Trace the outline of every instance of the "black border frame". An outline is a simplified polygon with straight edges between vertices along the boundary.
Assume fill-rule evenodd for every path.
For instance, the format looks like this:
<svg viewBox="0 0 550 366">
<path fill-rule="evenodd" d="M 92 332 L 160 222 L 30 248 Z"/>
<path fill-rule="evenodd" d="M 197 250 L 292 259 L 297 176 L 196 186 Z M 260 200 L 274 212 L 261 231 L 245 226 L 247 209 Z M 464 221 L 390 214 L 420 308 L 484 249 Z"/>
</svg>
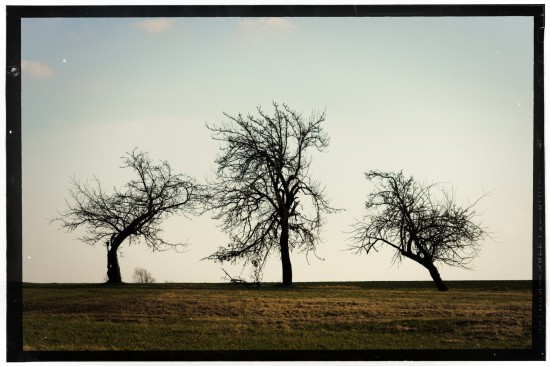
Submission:
<svg viewBox="0 0 550 366">
<path fill-rule="evenodd" d="M 6 353 L 7 361 L 241 361 L 312 361 L 316 360 L 331 361 L 340 360 L 353 361 L 376 360 L 423 360 L 490 361 L 505 360 L 538 361 L 546 359 L 546 314 L 545 209 L 544 136 L 544 4 L 529 5 L 202 5 L 180 6 L 169 5 L 149 6 L 7 6 L 6 60 L 6 134 L 7 284 Z M 113 351 L 87 351 L 69 352 L 47 351 L 23 351 L 22 328 L 22 198 L 21 157 L 21 72 L 20 68 L 21 18 L 82 17 L 229 17 L 269 16 L 294 17 L 419 17 L 506 16 L 530 16 L 534 18 L 534 41 L 533 176 L 533 212 L 532 349 L 480 350 L 367 350 L 331 351 Z"/>
</svg>

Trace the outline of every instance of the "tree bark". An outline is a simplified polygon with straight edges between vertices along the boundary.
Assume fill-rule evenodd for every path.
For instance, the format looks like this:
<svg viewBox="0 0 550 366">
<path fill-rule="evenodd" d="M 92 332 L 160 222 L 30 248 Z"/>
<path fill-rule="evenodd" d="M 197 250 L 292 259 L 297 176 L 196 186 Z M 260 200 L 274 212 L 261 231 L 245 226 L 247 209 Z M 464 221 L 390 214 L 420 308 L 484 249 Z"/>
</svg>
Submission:
<svg viewBox="0 0 550 366">
<path fill-rule="evenodd" d="M 117 254 L 118 250 L 118 246 L 111 246 L 107 255 L 108 262 L 107 269 L 108 283 L 114 283 L 118 284 L 122 282 L 119 263 Z"/>
<path fill-rule="evenodd" d="M 444 283 L 437 269 L 433 263 L 427 263 L 429 264 L 425 264 L 425 266 L 429 271 L 432 278 L 436 286 L 439 291 L 447 291 L 448 289 L 446 285 Z"/>
<path fill-rule="evenodd" d="M 285 286 L 290 286 L 292 283 L 292 268 L 290 259 L 289 246 L 288 239 L 289 241 L 289 232 L 288 225 L 283 224 L 281 228 L 280 245 L 281 254 L 282 270 L 282 284 Z"/>
</svg>

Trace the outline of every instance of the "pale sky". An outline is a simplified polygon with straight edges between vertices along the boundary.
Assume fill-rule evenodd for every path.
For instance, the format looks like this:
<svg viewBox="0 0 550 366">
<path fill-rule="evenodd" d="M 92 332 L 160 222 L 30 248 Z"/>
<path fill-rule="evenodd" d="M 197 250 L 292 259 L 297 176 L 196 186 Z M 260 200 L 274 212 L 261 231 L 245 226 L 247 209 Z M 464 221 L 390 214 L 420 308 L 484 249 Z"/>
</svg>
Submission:
<svg viewBox="0 0 550 366">
<path fill-rule="evenodd" d="M 325 260 L 291 253 L 295 281 L 431 280 L 428 271 L 416 263 L 405 260 L 399 265 L 391 265 L 391 249 L 360 256 L 348 251 L 350 225 L 364 214 L 364 201 L 372 187 L 363 174 L 370 169 L 403 172 L 425 182 L 447 182 L 455 188 L 458 201 L 466 204 L 491 191 L 478 205 L 482 220 L 496 238 L 485 242 L 472 270 L 441 266 L 443 280 L 531 279 L 532 238 L 533 17 L 450 17 L 366 18 L 104 18 L 22 19 L 21 61 L 22 65 L 23 282 L 103 282 L 106 275 L 106 248 L 102 245 L 90 246 L 77 240 L 78 233 L 66 233 L 47 220 L 63 209 L 71 176 L 85 180 L 95 174 L 105 187 L 121 186 L 130 178 L 129 171 L 120 169 L 122 155 L 138 146 L 155 159 L 168 160 L 175 171 L 188 174 L 201 181 L 212 177 L 219 146 L 204 125 L 224 122 L 224 114 L 253 113 L 258 105 L 270 112 L 272 101 L 283 102 L 307 116 L 313 111 L 326 110 L 325 129 L 332 139 L 326 153 L 314 152 L 310 175 L 322 182 L 333 206 L 346 210 L 328 216 L 317 255 Z M 135 267 L 147 268 L 159 282 L 222 282 L 222 267 L 235 276 L 241 274 L 241 268 L 201 260 L 229 241 L 208 213 L 196 218 L 172 217 L 163 225 L 167 241 L 188 241 L 187 252 L 152 252 L 143 245 L 123 246 L 120 261 L 123 280 L 129 282 Z M 281 281 L 280 259 L 274 254 L 265 270 L 264 281 Z"/>
</svg>

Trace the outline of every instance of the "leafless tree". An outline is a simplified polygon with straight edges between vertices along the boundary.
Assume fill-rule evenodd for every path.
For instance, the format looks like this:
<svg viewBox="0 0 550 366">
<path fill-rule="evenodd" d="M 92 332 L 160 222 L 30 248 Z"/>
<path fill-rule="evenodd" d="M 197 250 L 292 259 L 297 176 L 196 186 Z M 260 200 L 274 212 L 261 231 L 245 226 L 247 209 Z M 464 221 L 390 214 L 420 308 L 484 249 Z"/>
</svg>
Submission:
<svg viewBox="0 0 550 366">
<path fill-rule="evenodd" d="M 152 276 L 150 272 L 143 268 L 135 268 L 133 276 L 134 281 L 137 283 L 146 284 L 155 282 L 155 280 Z"/>
<path fill-rule="evenodd" d="M 123 158 L 122 168 L 131 168 L 137 177 L 131 180 L 121 189 L 114 188 L 110 194 L 105 191 L 97 177 L 84 183 L 72 178 L 70 190 L 71 200 L 66 202 L 66 207 L 53 221 L 60 221 L 62 229 L 71 232 L 80 227 L 85 227 L 85 234 L 79 238 L 92 246 L 98 243 L 106 245 L 107 251 L 108 283 L 122 283 L 117 253 L 122 243 L 127 240 L 129 244 L 143 242 L 155 252 L 172 248 L 177 249 L 186 244 L 178 243 L 170 243 L 161 238 L 162 230 L 160 226 L 164 219 L 173 214 L 194 214 L 198 212 L 202 197 L 202 187 L 193 179 L 185 175 L 173 173 L 168 162 L 162 161 L 158 164 L 154 163 L 145 152 L 140 152 L 135 149 Z"/>
<path fill-rule="evenodd" d="M 270 253 L 276 252 L 280 254 L 282 266 L 282 281 L 284 285 L 292 285 L 292 272 L 290 252 L 294 249 L 307 253 L 314 252 L 319 240 L 320 229 L 323 223 L 323 214 L 333 212 L 319 183 L 311 179 L 309 170 L 311 161 L 306 154 L 312 148 L 322 151 L 329 145 L 329 139 L 321 126 L 325 118 L 325 113 L 314 113 L 307 119 L 285 105 L 281 106 L 274 103 L 274 115 L 268 115 L 261 108 L 257 108 L 258 115 L 236 116 L 225 115 L 230 121 L 219 126 L 207 126 L 213 133 L 213 138 L 224 143 L 217 160 L 217 175 L 209 190 L 209 208 L 214 210 L 216 219 L 221 220 L 221 229 L 230 234 L 231 240 L 227 247 L 221 247 L 207 258 L 221 262 L 241 260 L 255 268 L 256 279 Z"/>
<path fill-rule="evenodd" d="M 364 251 L 368 254 L 372 249 L 376 251 L 382 246 L 389 246 L 395 250 L 394 261 L 399 261 L 404 257 L 411 259 L 427 268 L 439 291 L 446 291 L 447 287 L 442 280 L 435 264 L 439 263 L 466 268 L 478 254 L 481 244 L 481 240 L 488 236 L 487 230 L 475 221 L 478 215 L 474 209 L 479 199 L 472 204 L 464 207 L 457 205 L 452 192 L 442 189 L 440 184 L 421 184 L 411 177 L 407 178 L 401 173 L 388 173 L 377 171 L 370 171 L 365 175 L 375 186 L 374 192 L 369 194 L 366 203 L 367 215 L 354 225 L 353 235 L 354 243 L 351 247 L 359 252 Z M 439 187 L 438 193 L 433 191 Z"/>
</svg>

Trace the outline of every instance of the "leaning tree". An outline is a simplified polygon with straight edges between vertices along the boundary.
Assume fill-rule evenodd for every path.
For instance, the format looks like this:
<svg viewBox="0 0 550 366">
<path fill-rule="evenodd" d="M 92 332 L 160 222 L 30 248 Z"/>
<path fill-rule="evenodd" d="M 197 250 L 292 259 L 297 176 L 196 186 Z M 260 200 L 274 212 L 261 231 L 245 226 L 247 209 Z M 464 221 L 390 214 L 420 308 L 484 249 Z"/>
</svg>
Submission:
<svg viewBox="0 0 550 366">
<path fill-rule="evenodd" d="M 221 247 L 207 258 L 220 262 L 241 260 L 254 267 L 256 275 L 260 273 L 269 255 L 279 252 L 282 265 L 282 285 L 292 285 L 292 271 L 290 252 L 294 250 L 307 253 L 314 252 L 319 240 L 320 229 L 323 223 L 323 214 L 333 212 L 319 183 L 311 178 L 309 169 L 311 161 L 307 154 L 312 148 L 322 152 L 329 144 L 329 139 L 321 126 L 325 118 L 325 113 L 314 113 L 307 119 L 284 104 L 280 106 L 274 103 L 274 115 L 268 115 L 261 108 L 257 108 L 258 115 L 233 116 L 223 113 L 230 121 L 218 126 L 207 126 L 213 133 L 213 138 L 224 143 L 216 160 L 217 166 L 216 180 L 209 185 L 209 208 L 214 211 L 214 218 L 221 221 L 220 228 L 230 235 L 231 240 L 226 247 Z"/>
<path fill-rule="evenodd" d="M 73 178 L 69 189 L 72 200 L 66 200 L 66 208 L 52 221 L 59 221 L 64 229 L 71 232 L 80 227 L 85 227 L 85 234 L 79 238 L 90 245 L 105 244 L 107 248 L 107 274 L 109 283 L 122 283 L 117 253 L 122 243 L 126 241 L 130 244 L 143 242 L 154 251 L 176 248 L 185 244 L 168 242 L 161 238 L 162 230 L 160 226 L 164 219 L 173 214 L 196 214 L 201 204 L 202 188 L 195 180 L 188 176 L 174 173 L 166 160 L 155 164 L 146 153 L 135 150 L 123 157 L 123 168 L 130 168 L 136 177 L 125 184 L 122 189 L 114 188 L 112 193 L 106 193 L 98 178 L 82 183 Z"/>
<path fill-rule="evenodd" d="M 374 191 L 368 195 L 365 205 L 368 212 L 362 221 L 358 221 L 354 226 L 353 235 L 354 243 L 351 248 L 366 253 L 384 246 L 395 249 L 394 261 L 399 261 L 404 257 L 414 260 L 428 270 L 439 291 L 446 291 L 447 287 L 442 280 L 436 265 L 438 263 L 466 268 L 478 254 L 482 239 L 488 236 L 486 229 L 476 222 L 477 214 L 474 208 L 479 199 L 470 205 L 462 206 L 456 204 L 452 192 L 444 189 L 438 184 L 423 184 L 416 181 L 412 177 L 406 178 L 402 172 L 397 173 L 376 171 L 370 171 L 365 175 L 374 185 Z"/>
</svg>

